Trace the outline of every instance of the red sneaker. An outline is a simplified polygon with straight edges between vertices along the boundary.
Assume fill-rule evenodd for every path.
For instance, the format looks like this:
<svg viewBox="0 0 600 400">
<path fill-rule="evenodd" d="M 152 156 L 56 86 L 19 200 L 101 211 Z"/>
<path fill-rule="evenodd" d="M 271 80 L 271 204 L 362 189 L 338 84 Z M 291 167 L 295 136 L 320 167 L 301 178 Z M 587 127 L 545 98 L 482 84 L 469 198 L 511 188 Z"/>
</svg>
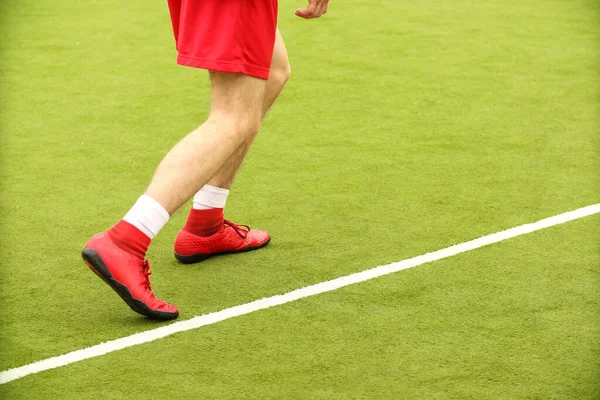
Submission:
<svg viewBox="0 0 600 400">
<path fill-rule="evenodd" d="M 134 311 L 153 319 L 166 320 L 177 318 L 179 313 L 176 307 L 155 297 L 150 285 L 149 276 L 151 272 L 149 262 L 133 255 L 117 246 L 111 239 L 107 233 L 103 232 L 96 235 L 89 240 L 82 252 L 82 256 L 88 267 L 110 286 Z"/>
<path fill-rule="evenodd" d="M 264 231 L 251 229 L 246 225 L 238 225 L 226 220 L 223 225 L 214 235 L 204 237 L 196 235 L 184 229 L 179 232 L 176 238 L 174 246 L 175 250 L 175 258 L 183 263 L 195 263 L 216 255 L 237 253 L 255 250 L 264 247 L 269 243 L 271 238 L 268 232 Z"/>
</svg>

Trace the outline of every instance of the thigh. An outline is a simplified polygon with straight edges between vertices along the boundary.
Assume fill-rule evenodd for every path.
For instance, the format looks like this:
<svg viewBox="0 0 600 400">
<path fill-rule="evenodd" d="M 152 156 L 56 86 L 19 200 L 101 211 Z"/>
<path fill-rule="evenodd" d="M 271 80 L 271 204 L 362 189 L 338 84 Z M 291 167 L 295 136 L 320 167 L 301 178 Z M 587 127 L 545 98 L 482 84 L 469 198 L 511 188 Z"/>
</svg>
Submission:
<svg viewBox="0 0 600 400">
<path fill-rule="evenodd" d="M 266 90 L 267 80 L 240 73 L 232 73 L 216 71 L 210 71 L 211 89 L 211 114 L 228 114 L 243 115 L 253 119 L 261 116 L 262 110 L 262 105 Z"/>
<path fill-rule="evenodd" d="M 289 62 L 287 50 L 283 38 L 278 28 L 276 34 L 271 65 L 271 71 L 287 71 L 289 68 Z"/>
</svg>

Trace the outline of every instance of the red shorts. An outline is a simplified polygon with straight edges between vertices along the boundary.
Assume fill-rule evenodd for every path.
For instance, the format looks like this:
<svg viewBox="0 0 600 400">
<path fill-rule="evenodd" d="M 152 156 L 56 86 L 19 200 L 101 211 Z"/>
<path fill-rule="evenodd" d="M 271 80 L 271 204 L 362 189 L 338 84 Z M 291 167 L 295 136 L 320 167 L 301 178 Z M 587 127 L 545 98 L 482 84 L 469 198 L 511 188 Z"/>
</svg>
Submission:
<svg viewBox="0 0 600 400">
<path fill-rule="evenodd" d="M 277 23 L 278 0 L 168 0 L 169 8 L 178 52 L 177 63 L 182 65 L 224 72 L 237 72 L 268 80 L 274 46 Z"/>
</svg>

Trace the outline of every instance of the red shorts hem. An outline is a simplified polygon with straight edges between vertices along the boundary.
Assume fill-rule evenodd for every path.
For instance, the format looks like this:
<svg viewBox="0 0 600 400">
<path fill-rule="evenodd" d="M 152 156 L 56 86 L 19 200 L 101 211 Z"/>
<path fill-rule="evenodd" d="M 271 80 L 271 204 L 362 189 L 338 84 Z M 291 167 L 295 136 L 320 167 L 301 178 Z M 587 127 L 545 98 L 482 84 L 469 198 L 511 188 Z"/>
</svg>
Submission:
<svg viewBox="0 0 600 400">
<path fill-rule="evenodd" d="M 220 61 L 200 59 L 195 57 L 179 54 L 177 55 L 177 63 L 180 65 L 216 71 L 222 72 L 241 73 L 259 78 L 265 80 L 269 78 L 269 70 L 270 69 L 238 61 L 228 62 L 230 61 Z"/>
</svg>

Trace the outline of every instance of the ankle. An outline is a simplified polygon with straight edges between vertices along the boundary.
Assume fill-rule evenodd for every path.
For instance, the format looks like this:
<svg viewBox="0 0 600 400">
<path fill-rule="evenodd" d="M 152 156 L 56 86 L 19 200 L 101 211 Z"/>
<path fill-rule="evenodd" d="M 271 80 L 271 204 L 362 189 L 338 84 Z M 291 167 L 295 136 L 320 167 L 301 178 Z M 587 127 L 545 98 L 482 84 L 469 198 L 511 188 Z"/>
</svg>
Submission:
<svg viewBox="0 0 600 400">
<path fill-rule="evenodd" d="M 193 234 L 204 237 L 213 235 L 222 227 L 224 222 L 223 209 L 221 208 L 213 208 L 201 210 L 191 208 L 187 221 L 183 229 Z"/>
<path fill-rule="evenodd" d="M 117 224 L 107 231 L 108 234 L 111 239 L 119 248 L 139 258 L 144 259 L 148 248 L 151 242 L 151 239 L 139 229 L 125 220 L 121 220 Z"/>
</svg>

